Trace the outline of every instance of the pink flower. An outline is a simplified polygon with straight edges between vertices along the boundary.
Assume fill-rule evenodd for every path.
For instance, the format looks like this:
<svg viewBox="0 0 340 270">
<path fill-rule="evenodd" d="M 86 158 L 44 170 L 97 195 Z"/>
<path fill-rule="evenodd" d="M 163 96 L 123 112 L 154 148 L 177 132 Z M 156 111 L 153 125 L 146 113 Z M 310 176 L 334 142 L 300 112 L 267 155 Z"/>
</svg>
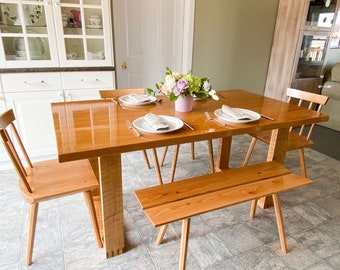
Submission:
<svg viewBox="0 0 340 270">
<path fill-rule="evenodd" d="M 182 78 L 178 80 L 176 86 L 174 90 L 174 94 L 177 96 L 178 96 L 183 93 L 185 93 L 189 86 L 187 81 L 184 79 Z"/>
</svg>

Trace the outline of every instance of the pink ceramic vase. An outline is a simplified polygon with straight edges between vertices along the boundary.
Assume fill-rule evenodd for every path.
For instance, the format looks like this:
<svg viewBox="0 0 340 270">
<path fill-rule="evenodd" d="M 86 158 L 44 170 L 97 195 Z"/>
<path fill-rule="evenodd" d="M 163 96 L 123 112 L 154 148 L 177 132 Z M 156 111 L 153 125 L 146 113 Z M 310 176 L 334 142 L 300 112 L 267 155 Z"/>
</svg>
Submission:
<svg viewBox="0 0 340 270">
<path fill-rule="evenodd" d="M 181 96 L 180 94 L 175 102 L 175 110 L 178 112 L 188 112 L 192 111 L 193 99 L 193 97 L 189 95 L 185 96 Z"/>
</svg>

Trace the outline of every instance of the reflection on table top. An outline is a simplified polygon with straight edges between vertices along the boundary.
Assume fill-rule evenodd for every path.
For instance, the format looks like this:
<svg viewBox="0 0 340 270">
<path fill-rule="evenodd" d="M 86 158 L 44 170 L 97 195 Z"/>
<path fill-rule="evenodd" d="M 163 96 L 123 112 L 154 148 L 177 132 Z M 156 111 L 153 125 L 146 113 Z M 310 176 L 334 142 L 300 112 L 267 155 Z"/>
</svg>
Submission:
<svg viewBox="0 0 340 270">
<path fill-rule="evenodd" d="M 83 158 L 97 157 L 114 153 L 120 153 L 188 142 L 225 137 L 264 130 L 289 127 L 295 125 L 327 121 L 329 116 L 323 114 L 319 115 L 315 112 L 297 106 L 242 90 L 227 90 L 218 92 L 220 96 L 219 102 L 211 99 L 194 101 L 192 112 L 182 113 L 174 111 L 174 102 L 170 102 L 167 96 L 161 96 L 162 101 L 143 106 L 121 106 L 110 99 L 52 103 L 52 108 L 58 147 L 59 161 L 68 161 Z M 126 119 L 132 121 L 143 116 L 149 112 L 161 115 L 175 116 L 194 127 L 195 132 L 184 126 L 178 130 L 170 133 L 160 134 L 141 133 L 139 138 L 126 126 Z M 228 123 L 226 127 L 208 119 L 204 115 L 205 110 L 215 117 L 214 110 L 221 108 L 223 103 L 231 107 L 247 109 L 272 117 L 273 121 L 263 118 L 255 122 L 243 124 Z M 129 90 L 121 91 L 117 90 L 117 97 L 128 94 Z"/>
</svg>

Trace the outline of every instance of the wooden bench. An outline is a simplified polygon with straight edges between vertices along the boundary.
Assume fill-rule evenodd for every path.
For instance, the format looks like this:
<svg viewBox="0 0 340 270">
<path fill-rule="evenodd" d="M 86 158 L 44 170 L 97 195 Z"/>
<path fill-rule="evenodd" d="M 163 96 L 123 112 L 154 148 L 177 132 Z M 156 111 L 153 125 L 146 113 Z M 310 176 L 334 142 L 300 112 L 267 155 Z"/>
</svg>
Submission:
<svg viewBox="0 0 340 270">
<path fill-rule="evenodd" d="M 313 183 L 312 181 L 299 175 L 292 173 L 281 164 L 275 161 L 271 161 L 263 163 L 240 168 L 231 169 L 224 171 L 151 187 L 135 191 L 136 196 L 142 208 L 154 226 L 162 226 L 155 243 L 160 244 L 163 238 L 168 224 L 175 221 L 183 220 L 182 230 L 180 260 L 179 269 L 185 269 L 188 242 L 189 238 L 190 217 L 233 205 L 252 200 L 250 212 L 250 217 L 254 216 L 256 211 L 257 201 L 260 197 L 272 195 L 282 251 L 287 254 L 286 241 L 279 197 L 278 193 Z"/>
</svg>

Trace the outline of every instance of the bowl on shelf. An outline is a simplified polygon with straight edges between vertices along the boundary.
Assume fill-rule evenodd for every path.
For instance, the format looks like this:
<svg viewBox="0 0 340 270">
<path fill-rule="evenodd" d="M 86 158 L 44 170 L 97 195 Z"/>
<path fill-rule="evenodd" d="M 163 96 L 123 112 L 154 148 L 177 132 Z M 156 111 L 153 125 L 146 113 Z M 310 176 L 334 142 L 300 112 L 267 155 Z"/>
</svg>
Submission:
<svg viewBox="0 0 340 270">
<path fill-rule="evenodd" d="M 105 56 L 104 51 L 99 51 L 93 52 L 87 51 L 87 56 L 89 60 L 101 60 L 105 59 Z"/>
</svg>

